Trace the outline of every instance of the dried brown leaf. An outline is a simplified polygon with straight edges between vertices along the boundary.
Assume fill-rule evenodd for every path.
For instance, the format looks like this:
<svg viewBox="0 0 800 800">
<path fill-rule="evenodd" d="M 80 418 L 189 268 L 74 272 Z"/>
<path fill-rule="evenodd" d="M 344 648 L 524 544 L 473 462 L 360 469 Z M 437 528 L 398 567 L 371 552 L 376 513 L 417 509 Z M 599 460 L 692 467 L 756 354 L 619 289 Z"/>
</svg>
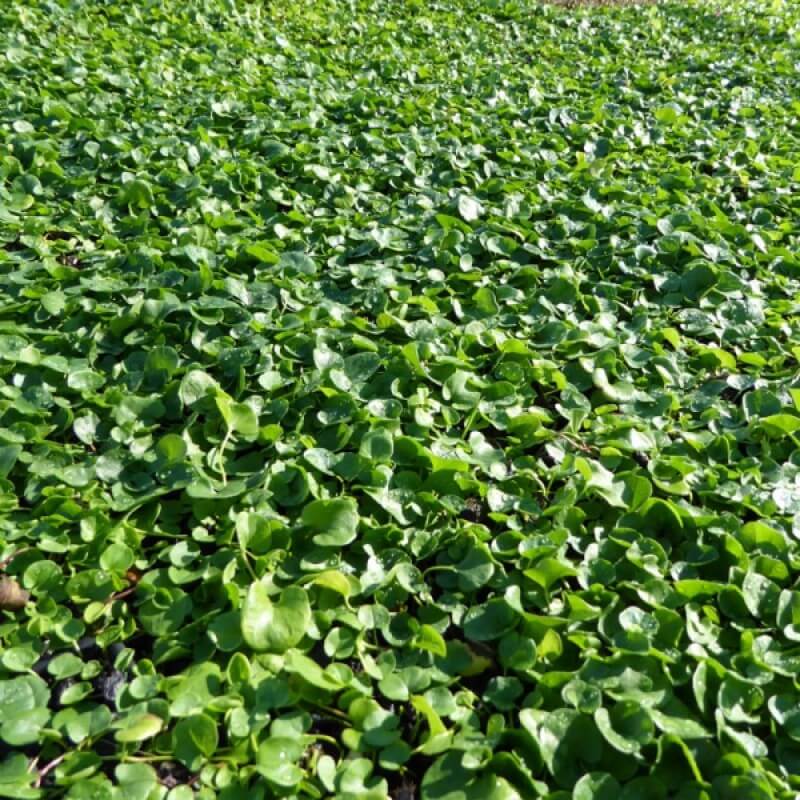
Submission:
<svg viewBox="0 0 800 800">
<path fill-rule="evenodd" d="M 0 610 L 14 611 L 22 609 L 28 601 L 30 597 L 30 593 L 19 585 L 16 580 L 8 577 L 2 577 L 0 580 Z"/>
</svg>

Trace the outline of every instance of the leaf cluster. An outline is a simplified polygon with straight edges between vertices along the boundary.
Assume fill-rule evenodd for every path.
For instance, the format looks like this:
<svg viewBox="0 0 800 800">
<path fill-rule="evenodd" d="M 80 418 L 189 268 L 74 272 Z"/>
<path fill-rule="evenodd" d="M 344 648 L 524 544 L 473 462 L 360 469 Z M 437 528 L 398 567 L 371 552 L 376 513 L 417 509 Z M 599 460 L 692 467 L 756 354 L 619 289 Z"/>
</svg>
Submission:
<svg viewBox="0 0 800 800">
<path fill-rule="evenodd" d="M 799 105 L 800 11 L 794 2 L 673 3 L 570 11 L 525 0 L 297 0 L 269 5 L 241 0 L 33 0 L 0 8 L 0 797 L 82 800 L 307 799 L 548 800 L 790 800 L 800 791 L 800 361 Z"/>
</svg>

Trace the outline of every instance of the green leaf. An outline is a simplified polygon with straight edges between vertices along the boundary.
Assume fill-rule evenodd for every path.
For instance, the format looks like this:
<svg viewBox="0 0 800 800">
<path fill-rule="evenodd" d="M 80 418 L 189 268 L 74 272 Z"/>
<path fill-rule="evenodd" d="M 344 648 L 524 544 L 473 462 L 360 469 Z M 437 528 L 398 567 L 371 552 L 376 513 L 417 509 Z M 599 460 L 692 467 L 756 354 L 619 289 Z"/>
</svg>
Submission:
<svg viewBox="0 0 800 800">
<path fill-rule="evenodd" d="M 341 547 L 350 543 L 356 538 L 359 522 L 358 505 L 352 497 L 341 497 L 328 500 L 316 500 L 303 507 L 302 520 L 304 524 L 316 532 L 313 539 L 316 544 L 327 547 Z"/>
<path fill-rule="evenodd" d="M 175 727 L 172 734 L 173 747 L 176 756 L 189 770 L 194 770 L 207 759 L 211 758 L 218 747 L 219 738 L 216 724 L 212 718 L 204 714 L 196 714 L 181 719 Z"/>
<path fill-rule="evenodd" d="M 758 520 L 749 522 L 742 526 L 739 538 L 748 550 L 759 549 L 765 552 L 771 552 L 777 554 L 785 553 L 788 547 L 788 543 L 784 534 L 778 529 L 764 522 Z"/>
<path fill-rule="evenodd" d="M 621 788 L 619 783 L 612 775 L 602 772 L 593 772 L 582 776 L 573 789 L 573 800 L 615 800 L 619 797 Z"/>
<path fill-rule="evenodd" d="M 339 594 L 345 601 L 349 599 L 354 590 L 353 586 L 347 576 L 334 570 L 326 570 L 316 575 L 310 576 L 308 583 L 323 587 Z"/>
<path fill-rule="evenodd" d="M 288 587 L 282 591 L 277 602 L 273 602 L 269 594 L 267 586 L 261 582 L 255 582 L 250 586 L 242 607 L 242 635 L 247 645 L 257 651 L 284 653 L 299 642 L 306 633 L 311 619 L 311 609 L 306 591 L 299 587 Z"/>
<path fill-rule="evenodd" d="M 696 721 L 689 718 L 681 718 L 667 715 L 656 709 L 650 709 L 650 715 L 657 728 L 667 734 L 683 739 L 688 740 L 708 738 L 710 735 L 703 725 Z"/>
<path fill-rule="evenodd" d="M 390 462 L 393 454 L 393 440 L 388 431 L 382 430 L 377 430 L 369 433 L 362 439 L 359 450 L 360 454 L 374 463 L 386 463 Z"/>
<path fill-rule="evenodd" d="M 8 755 L 4 761 L 0 762 L 0 796 L 22 800 L 33 800 L 42 796 L 42 791 L 34 786 L 37 779 L 36 771 L 30 769 L 28 760 L 22 753 Z"/>
<path fill-rule="evenodd" d="M 601 368 L 596 368 L 592 374 L 592 379 L 595 385 L 604 395 L 609 401 L 620 403 L 626 403 L 638 400 L 646 399 L 646 395 L 638 390 L 632 383 L 624 381 L 619 381 L 613 384 L 611 383 L 605 370 Z"/>
<path fill-rule="evenodd" d="M 481 605 L 475 606 L 468 611 L 464 619 L 463 629 L 467 638 L 479 642 L 493 640 L 499 638 L 510 631 L 517 624 L 517 614 L 505 600 L 497 598 Z"/>
<path fill-rule="evenodd" d="M 258 418 L 254 410 L 248 404 L 235 402 L 226 396 L 219 393 L 216 397 L 216 403 L 229 431 L 248 441 L 254 440 L 258 435 L 259 431 Z"/>
<path fill-rule="evenodd" d="M 800 429 L 800 417 L 785 413 L 781 413 L 762 417 L 759 421 L 760 426 L 763 427 L 767 434 L 774 438 L 779 438 L 792 435 Z"/>
<path fill-rule="evenodd" d="M 533 567 L 524 571 L 524 575 L 535 582 L 544 589 L 547 590 L 555 583 L 564 578 L 575 576 L 577 573 L 574 568 L 554 558 L 546 557 L 542 559 Z"/>
<path fill-rule="evenodd" d="M 179 395 L 181 400 L 184 405 L 191 406 L 200 401 L 206 397 L 213 396 L 220 397 L 217 393 L 218 389 L 218 385 L 215 379 L 202 370 L 196 369 L 188 371 L 181 381 L 179 389 Z"/>
<path fill-rule="evenodd" d="M 116 740 L 123 743 L 137 743 L 153 737 L 160 732 L 163 727 L 163 720 L 159 717 L 149 713 L 145 713 L 124 718 L 119 724 L 115 736 Z"/>
<path fill-rule="evenodd" d="M 433 626 L 426 624 L 422 624 L 413 641 L 414 646 L 420 649 L 426 650 L 434 654 L 444 658 L 447 654 L 447 647 L 444 639 L 438 631 Z"/>
<path fill-rule="evenodd" d="M 462 218 L 467 222 L 472 222 L 479 218 L 484 213 L 484 209 L 477 199 L 468 195 L 461 194 L 458 200 L 458 211 Z"/>
<path fill-rule="evenodd" d="M 129 800 L 147 800 L 151 794 L 158 786 L 158 778 L 155 769 L 148 764 L 131 764 L 119 764 L 114 771 L 115 776 L 120 789 Z"/>
<path fill-rule="evenodd" d="M 291 788 L 295 786 L 303 779 L 304 773 L 297 764 L 303 754 L 304 746 L 301 740 L 281 737 L 271 737 L 260 744 L 256 759 L 257 771 L 271 783 L 282 788 Z"/>
<path fill-rule="evenodd" d="M 618 703 L 609 711 L 605 708 L 599 708 L 594 713 L 594 718 L 599 730 L 608 743 L 615 749 L 626 754 L 637 753 L 643 745 L 647 744 L 653 739 L 654 731 L 654 725 L 648 712 L 633 701 L 623 701 Z"/>
</svg>

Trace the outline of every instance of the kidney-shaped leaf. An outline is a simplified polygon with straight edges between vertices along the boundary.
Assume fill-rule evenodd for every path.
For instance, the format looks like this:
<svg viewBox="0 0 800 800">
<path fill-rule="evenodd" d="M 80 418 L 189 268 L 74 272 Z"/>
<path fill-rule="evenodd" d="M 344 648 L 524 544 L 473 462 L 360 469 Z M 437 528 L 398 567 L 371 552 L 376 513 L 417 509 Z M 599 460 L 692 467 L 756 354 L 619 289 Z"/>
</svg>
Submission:
<svg viewBox="0 0 800 800">
<path fill-rule="evenodd" d="M 350 497 L 338 497 L 338 498 L 318 500 L 309 503 L 304 509 L 302 515 L 302 522 L 316 532 L 312 540 L 320 546 L 339 547 L 344 546 L 352 542 L 356 537 L 359 520 L 358 508 L 355 500 Z"/>
<path fill-rule="evenodd" d="M 255 650 L 282 654 L 302 640 L 311 618 L 311 611 L 306 591 L 298 587 L 289 587 L 282 592 L 278 601 L 274 602 L 270 596 L 264 583 L 258 582 L 250 586 L 242 608 L 242 632 L 245 642 Z"/>
</svg>

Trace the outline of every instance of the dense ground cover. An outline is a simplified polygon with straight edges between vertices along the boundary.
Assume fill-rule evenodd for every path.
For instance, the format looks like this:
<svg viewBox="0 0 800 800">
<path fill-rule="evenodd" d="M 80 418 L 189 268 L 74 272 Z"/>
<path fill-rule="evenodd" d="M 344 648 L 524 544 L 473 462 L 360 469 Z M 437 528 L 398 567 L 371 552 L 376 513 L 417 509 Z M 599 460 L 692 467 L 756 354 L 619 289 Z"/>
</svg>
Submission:
<svg viewBox="0 0 800 800">
<path fill-rule="evenodd" d="M 0 40 L 0 797 L 85 799 L 320 797 L 470 800 L 525 798 L 791 798 L 800 788 L 800 552 L 800 442 L 798 200 L 800 13 L 797 3 L 724 2 L 571 11 L 521 2 L 297 0 L 288 4 L 214 0 L 96 2 L 31 0 L 1 4 Z"/>
</svg>

